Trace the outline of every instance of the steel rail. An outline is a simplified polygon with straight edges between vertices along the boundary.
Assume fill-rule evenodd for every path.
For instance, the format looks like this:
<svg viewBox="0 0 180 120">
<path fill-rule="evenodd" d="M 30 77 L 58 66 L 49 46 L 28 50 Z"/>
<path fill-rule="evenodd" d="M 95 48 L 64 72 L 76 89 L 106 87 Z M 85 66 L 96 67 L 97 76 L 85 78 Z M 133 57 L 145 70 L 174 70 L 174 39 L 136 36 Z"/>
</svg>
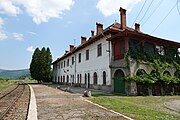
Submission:
<svg viewBox="0 0 180 120">
<path fill-rule="evenodd" d="M 23 84 L 23 87 L 21 91 L 19 92 L 17 96 L 14 100 L 7 108 L 0 116 L 0 120 L 2 120 L 5 116 L 5 115 L 9 114 L 8 113 L 16 102 L 21 96 L 23 93 L 25 89 L 25 84 L 23 82 L 22 86 Z M 19 88 L 19 85 L 18 86 Z"/>
<path fill-rule="evenodd" d="M 19 83 L 16 87 L 7 93 L 1 96 L 0 95 L 0 100 L 11 93 L 19 87 Z"/>
</svg>

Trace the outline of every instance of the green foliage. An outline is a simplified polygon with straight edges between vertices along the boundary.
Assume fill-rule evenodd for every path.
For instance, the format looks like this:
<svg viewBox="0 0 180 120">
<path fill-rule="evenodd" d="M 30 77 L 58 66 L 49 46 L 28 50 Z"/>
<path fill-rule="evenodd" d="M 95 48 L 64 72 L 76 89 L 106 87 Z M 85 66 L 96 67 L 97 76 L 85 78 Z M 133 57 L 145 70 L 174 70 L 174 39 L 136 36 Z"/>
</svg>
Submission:
<svg viewBox="0 0 180 120">
<path fill-rule="evenodd" d="M 144 75 L 136 76 L 138 75 L 133 76 L 129 76 L 124 79 L 128 81 L 132 81 L 139 82 L 145 84 L 152 84 L 156 82 L 158 80 L 151 75 L 147 74 L 142 74 Z"/>
<path fill-rule="evenodd" d="M 37 80 L 40 81 L 42 80 L 44 82 L 48 82 L 52 80 L 52 72 L 51 70 L 52 56 L 49 48 L 46 49 L 44 46 L 40 51 L 39 48 L 36 48 L 32 57 L 32 60 L 30 66 L 30 70 L 32 78 Z"/>
<path fill-rule="evenodd" d="M 1 68 L 0 73 L 0 78 L 7 79 L 19 79 L 25 77 L 29 77 L 30 75 L 30 71 L 28 69 L 16 70 L 2 70 Z"/>
<path fill-rule="evenodd" d="M 123 114 L 132 118 L 136 120 L 178 120 L 179 118 L 179 116 L 167 111 L 164 107 L 163 104 L 166 102 L 172 101 L 176 99 L 180 99 L 180 96 L 161 96 L 157 97 L 149 96 L 144 97 L 140 96 L 141 97 L 135 96 L 137 97 L 127 96 L 122 96 L 104 95 L 93 95 L 93 97 L 89 98 L 88 99 L 107 108 Z"/>
<path fill-rule="evenodd" d="M 131 49 L 130 48 L 126 56 L 126 60 L 130 57 L 137 61 L 137 63 L 141 63 L 139 62 L 143 61 L 147 62 L 149 66 L 153 69 L 153 73 L 152 74 L 140 73 L 139 75 L 131 76 L 126 77 L 125 80 L 129 81 L 133 81 L 138 82 L 145 84 L 152 84 L 156 82 L 157 81 L 161 82 L 162 84 L 179 83 L 180 83 L 180 58 L 178 50 L 175 48 L 166 48 L 166 53 L 165 55 L 161 55 L 156 52 L 154 53 L 156 54 L 151 54 L 145 51 L 139 52 L 135 50 Z M 171 77 L 171 76 L 166 74 L 162 74 L 161 72 L 170 67 L 174 67 L 176 68 L 178 72 L 176 73 L 175 77 Z"/>
</svg>

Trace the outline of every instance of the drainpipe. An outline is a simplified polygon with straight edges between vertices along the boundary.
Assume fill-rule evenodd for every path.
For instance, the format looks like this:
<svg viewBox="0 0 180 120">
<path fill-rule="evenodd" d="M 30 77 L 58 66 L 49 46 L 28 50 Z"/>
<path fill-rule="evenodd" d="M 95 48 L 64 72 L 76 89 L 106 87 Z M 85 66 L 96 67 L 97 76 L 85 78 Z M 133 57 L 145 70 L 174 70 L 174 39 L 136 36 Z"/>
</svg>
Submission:
<svg viewBox="0 0 180 120">
<path fill-rule="evenodd" d="M 75 64 L 74 62 L 75 66 L 75 72 L 74 81 L 76 84 L 76 54 L 74 54 L 74 58 L 75 56 L 74 60 Z"/>
<path fill-rule="evenodd" d="M 109 53 L 109 67 L 110 69 L 111 57 L 110 44 L 111 44 L 109 40 L 108 43 L 108 50 L 105 51 Z M 111 69 L 110 70 L 110 80 L 112 78 Z M 109 38 L 102 33 L 103 36 L 107 39 Z M 111 80 L 111 84 L 112 86 L 112 82 Z"/>
</svg>

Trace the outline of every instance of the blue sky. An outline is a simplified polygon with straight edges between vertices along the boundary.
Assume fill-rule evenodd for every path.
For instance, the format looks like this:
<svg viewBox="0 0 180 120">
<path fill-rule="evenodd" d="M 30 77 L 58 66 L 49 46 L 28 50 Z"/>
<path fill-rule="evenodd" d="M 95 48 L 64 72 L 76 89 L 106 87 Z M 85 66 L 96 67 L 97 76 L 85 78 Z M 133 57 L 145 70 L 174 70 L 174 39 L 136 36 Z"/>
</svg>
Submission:
<svg viewBox="0 0 180 120">
<path fill-rule="evenodd" d="M 106 0 L 0 0 L 0 69 L 20 69 L 29 68 L 30 63 L 33 51 L 37 47 L 41 48 L 44 47 L 49 47 L 51 51 L 54 60 L 59 56 L 63 55 L 65 50 L 69 50 L 69 44 L 74 44 L 74 40 L 76 46 L 80 44 L 80 39 L 81 35 L 89 37 L 91 30 L 95 30 L 95 22 L 102 22 L 105 28 L 112 24 L 115 20 L 119 23 L 119 8 L 122 7 L 127 9 L 127 25 L 130 27 L 134 27 L 133 23 L 137 16 L 144 3 L 144 8 L 135 22 L 140 22 L 141 26 L 141 31 L 148 34 L 178 42 L 180 42 L 180 12 L 178 12 L 178 7 L 180 11 L 180 1 L 174 0 Z M 165 20 L 160 24 L 163 19 Z"/>
</svg>

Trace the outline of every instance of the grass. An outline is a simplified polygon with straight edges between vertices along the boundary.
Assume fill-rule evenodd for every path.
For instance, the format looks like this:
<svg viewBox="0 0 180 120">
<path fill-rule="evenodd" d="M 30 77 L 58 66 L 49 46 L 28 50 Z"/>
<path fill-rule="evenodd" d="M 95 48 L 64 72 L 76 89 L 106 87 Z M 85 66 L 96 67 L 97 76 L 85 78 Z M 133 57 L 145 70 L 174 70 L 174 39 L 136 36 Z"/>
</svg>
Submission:
<svg viewBox="0 0 180 120">
<path fill-rule="evenodd" d="M 23 82 L 30 84 L 34 84 L 38 83 L 37 80 L 33 80 L 35 79 L 31 80 L 30 79 L 28 80 L 23 80 Z"/>
<path fill-rule="evenodd" d="M 18 81 L 16 80 L 0 80 L 0 91 L 2 91 L 15 86 Z"/>
<path fill-rule="evenodd" d="M 95 95 L 91 98 L 87 98 L 91 101 L 101 105 L 105 107 L 121 113 L 130 117 L 134 119 L 141 120 L 180 120 L 180 115 L 174 114 L 171 111 L 164 107 L 163 103 L 166 102 L 173 100 L 178 99 L 180 100 L 180 96 L 145 96 L 147 97 L 142 96 L 130 97 L 126 96 L 122 96 L 104 95 Z"/>
</svg>

